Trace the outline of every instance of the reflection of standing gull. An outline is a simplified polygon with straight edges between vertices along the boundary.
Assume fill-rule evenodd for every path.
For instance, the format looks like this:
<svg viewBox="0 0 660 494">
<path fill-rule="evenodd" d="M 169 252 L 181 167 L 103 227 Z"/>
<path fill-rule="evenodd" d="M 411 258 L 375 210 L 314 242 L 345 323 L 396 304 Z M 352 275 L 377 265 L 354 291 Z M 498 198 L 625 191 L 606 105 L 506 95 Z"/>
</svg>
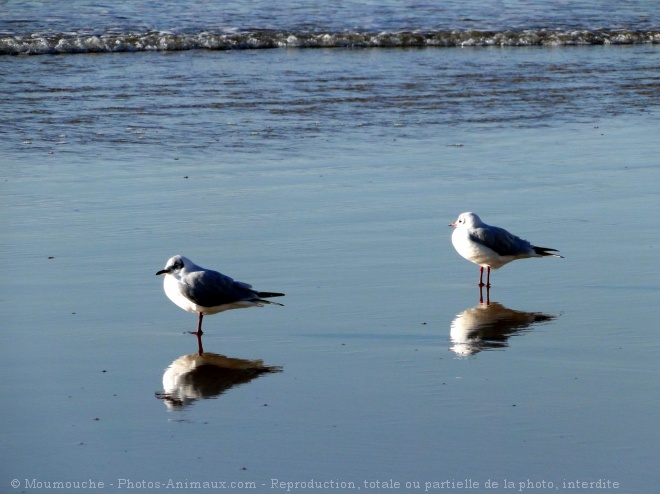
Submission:
<svg viewBox="0 0 660 494">
<path fill-rule="evenodd" d="M 483 350 L 506 347 L 508 338 L 513 335 L 523 330 L 529 329 L 533 324 L 552 320 L 557 316 L 534 312 L 524 312 L 509 309 L 494 301 L 488 305 L 482 304 L 466 310 L 458 315 L 451 324 L 450 339 L 454 344 L 450 349 L 456 353 L 465 356 L 474 354 Z"/>
<path fill-rule="evenodd" d="M 157 393 L 157 397 L 163 400 L 169 408 L 180 408 L 190 405 L 197 399 L 212 398 L 217 396 L 234 386 L 247 383 L 263 374 L 282 371 L 281 367 L 271 366 L 265 366 L 261 360 L 247 360 L 227 357 L 222 355 L 207 352 L 200 355 L 196 354 L 182 356 L 170 364 L 163 375 L 164 393 Z"/>
<path fill-rule="evenodd" d="M 265 300 L 265 298 L 285 296 L 281 293 L 267 292 L 260 292 L 253 290 L 251 285 L 236 281 L 229 277 L 218 272 L 200 267 L 185 257 L 178 255 L 168 260 L 164 269 L 157 272 L 156 275 L 165 275 L 164 282 L 164 289 L 167 296 L 172 302 L 186 311 L 198 314 L 198 324 L 197 331 L 192 334 L 202 335 L 202 320 L 204 315 L 210 315 L 232 309 L 252 307 L 261 307 L 265 304 L 282 305 L 277 303 Z"/>
<path fill-rule="evenodd" d="M 458 219 L 449 225 L 456 228 L 452 235 L 452 243 L 456 250 L 461 256 L 474 263 L 480 265 L 480 279 L 479 286 L 483 286 L 483 269 L 487 267 L 487 281 L 485 286 L 490 287 L 490 270 L 499 268 L 512 261 L 525 258 L 553 256 L 562 258 L 555 249 L 534 246 L 528 241 L 514 235 L 502 228 L 485 224 L 475 213 L 466 212 L 459 215 Z"/>
</svg>

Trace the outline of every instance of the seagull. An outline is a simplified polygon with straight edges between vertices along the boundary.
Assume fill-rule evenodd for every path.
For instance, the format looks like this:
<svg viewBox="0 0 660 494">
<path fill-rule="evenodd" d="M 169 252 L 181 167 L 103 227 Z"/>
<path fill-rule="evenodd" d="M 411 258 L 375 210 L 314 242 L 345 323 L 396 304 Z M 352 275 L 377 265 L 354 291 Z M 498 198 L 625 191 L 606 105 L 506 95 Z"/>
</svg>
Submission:
<svg viewBox="0 0 660 494">
<path fill-rule="evenodd" d="M 533 257 L 543 257 L 550 256 L 562 258 L 564 257 L 553 252 L 559 252 L 555 249 L 534 246 L 530 242 L 514 235 L 502 228 L 485 224 L 475 213 L 469 212 L 461 213 L 457 220 L 449 225 L 456 228 L 452 235 L 452 243 L 457 252 L 463 257 L 476 264 L 480 265 L 480 287 L 490 287 L 490 269 L 497 269 L 514 260 Z M 485 286 L 483 282 L 483 276 L 484 266 L 487 270 L 487 281 Z"/>
<path fill-rule="evenodd" d="M 203 334 L 202 329 L 202 320 L 204 315 L 210 315 L 233 309 L 253 307 L 261 307 L 265 304 L 284 305 L 266 300 L 266 298 L 284 296 L 283 293 L 253 291 L 251 284 L 236 281 L 230 277 L 213 270 L 205 269 L 197 265 L 185 257 L 177 255 L 168 260 L 163 270 L 158 271 L 155 275 L 164 275 L 164 291 L 168 298 L 175 304 L 186 311 L 198 314 L 198 324 L 197 331 L 193 333 L 199 337 Z"/>
</svg>

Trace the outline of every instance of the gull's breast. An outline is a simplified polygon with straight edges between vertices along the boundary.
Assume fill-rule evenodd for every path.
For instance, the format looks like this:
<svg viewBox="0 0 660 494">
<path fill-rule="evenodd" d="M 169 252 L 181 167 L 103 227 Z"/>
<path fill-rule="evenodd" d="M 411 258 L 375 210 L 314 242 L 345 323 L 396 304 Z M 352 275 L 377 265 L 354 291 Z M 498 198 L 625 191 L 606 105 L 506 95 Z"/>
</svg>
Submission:
<svg viewBox="0 0 660 494">
<path fill-rule="evenodd" d="M 166 275 L 164 279 L 164 290 L 167 297 L 175 304 L 181 308 L 189 312 L 199 313 L 200 311 L 197 305 L 187 298 L 182 294 L 178 278 L 172 275 Z"/>
</svg>

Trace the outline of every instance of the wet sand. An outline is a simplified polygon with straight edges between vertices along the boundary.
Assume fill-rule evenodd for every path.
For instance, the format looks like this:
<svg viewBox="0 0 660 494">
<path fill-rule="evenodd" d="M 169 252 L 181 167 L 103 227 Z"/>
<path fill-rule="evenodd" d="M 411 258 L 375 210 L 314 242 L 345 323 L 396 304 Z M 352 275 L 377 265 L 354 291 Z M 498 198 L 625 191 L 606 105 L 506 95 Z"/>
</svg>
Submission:
<svg viewBox="0 0 660 494">
<path fill-rule="evenodd" d="M 90 478 L 116 490 L 127 484 L 210 481 L 254 483 L 258 491 L 286 490 L 278 482 L 335 481 L 368 489 L 372 482 L 420 482 L 470 482 L 485 490 L 486 483 L 551 482 L 562 491 L 565 482 L 607 480 L 620 483 L 622 492 L 642 492 L 647 488 L 657 448 L 657 282 L 658 214 L 657 122 L 651 114 L 545 127 L 451 128 L 442 136 L 363 142 L 330 137 L 299 146 L 293 159 L 284 151 L 233 156 L 183 156 L 168 160 L 143 156 L 118 163 L 106 152 L 68 160 L 62 152 L 28 167 L 6 168 L 3 187 L 4 230 L 4 287 L 2 291 L 3 433 L 6 451 L 2 478 L 57 480 Z M 286 292 L 285 306 L 233 311 L 205 318 L 204 350 L 237 359 L 259 360 L 282 369 L 187 401 L 174 410 L 162 399 L 164 371 L 172 362 L 197 350 L 195 338 L 183 332 L 195 329 L 196 318 L 167 301 L 155 272 L 176 253 L 265 290 Z M 519 260 L 492 273 L 490 299 L 498 314 L 479 308 L 478 267 L 460 258 L 451 246 L 449 223 L 467 209 L 540 245 L 559 249 L 565 258 Z"/>
</svg>

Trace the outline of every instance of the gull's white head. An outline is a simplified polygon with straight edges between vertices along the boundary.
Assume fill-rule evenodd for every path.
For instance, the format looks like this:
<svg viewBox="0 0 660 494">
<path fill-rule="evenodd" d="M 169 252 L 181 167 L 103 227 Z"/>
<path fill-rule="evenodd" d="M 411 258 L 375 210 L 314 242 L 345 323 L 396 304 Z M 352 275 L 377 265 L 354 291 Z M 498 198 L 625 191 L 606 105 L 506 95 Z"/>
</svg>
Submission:
<svg viewBox="0 0 660 494">
<path fill-rule="evenodd" d="M 459 215 L 457 220 L 449 225 L 459 228 L 470 228 L 477 227 L 483 224 L 479 216 L 474 213 L 470 212 L 464 212 Z"/>
<path fill-rule="evenodd" d="M 187 268 L 194 266 L 194 263 L 185 257 L 177 255 L 170 258 L 166 263 L 164 269 L 157 272 L 156 275 L 167 274 L 177 274 Z"/>
</svg>

